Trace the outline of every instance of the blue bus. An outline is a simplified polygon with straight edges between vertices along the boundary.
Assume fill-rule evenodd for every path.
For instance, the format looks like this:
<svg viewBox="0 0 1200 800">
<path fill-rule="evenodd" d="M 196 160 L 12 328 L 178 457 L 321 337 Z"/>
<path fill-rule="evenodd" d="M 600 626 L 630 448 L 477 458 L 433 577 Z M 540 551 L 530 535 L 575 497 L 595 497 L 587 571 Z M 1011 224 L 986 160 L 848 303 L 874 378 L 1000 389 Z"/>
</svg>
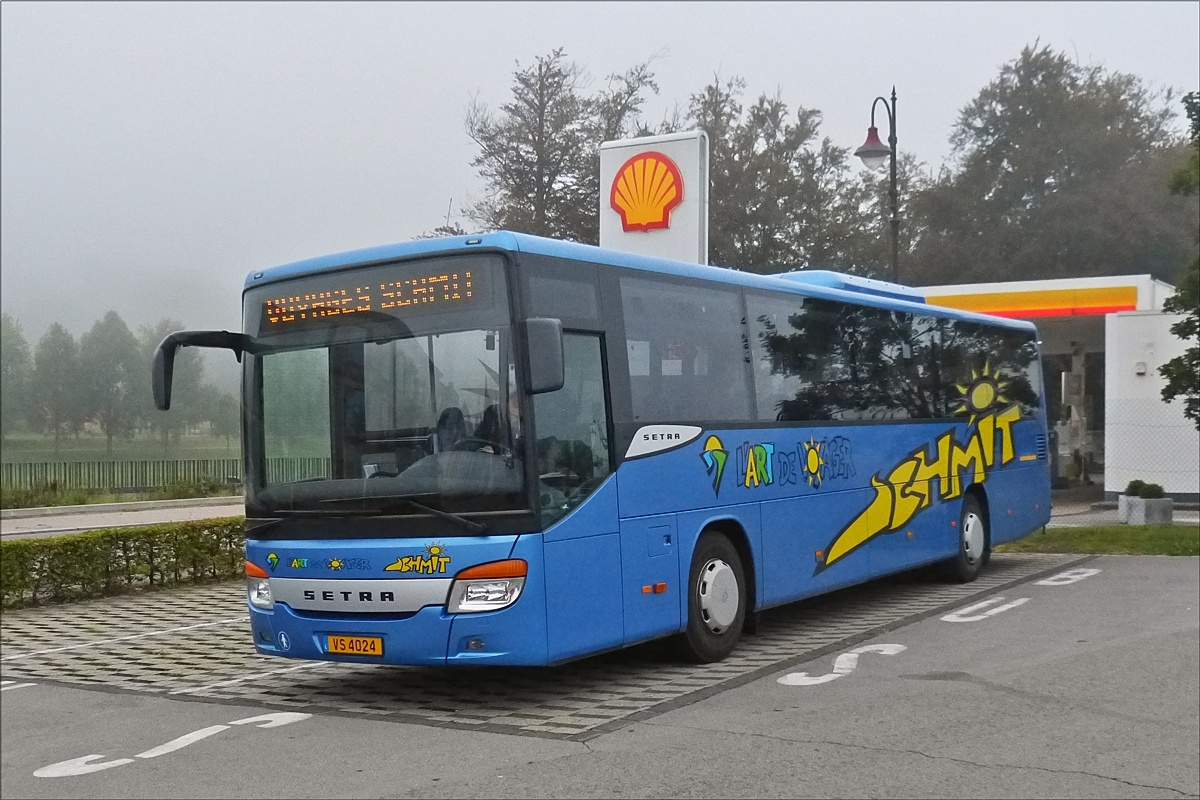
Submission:
<svg viewBox="0 0 1200 800">
<path fill-rule="evenodd" d="M 416 665 L 548 665 L 669 636 L 687 658 L 708 663 L 727 657 L 761 610 L 927 564 L 954 581 L 972 581 L 987 563 L 992 546 L 1028 535 L 1050 518 L 1050 484 L 1041 364 L 1035 327 L 1028 323 L 927 305 L 918 291 L 823 270 L 766 275 L 664 260 L 503 231 L 478 236 L 420 240 L 314 259 L 249 274 L 243 291 L 243 332 L 183 331 L 166 336 L 153 356 L 155 403 L 169 408 L 173 360 L 179 346 L 231 348 L 242 361 L 248 607 L 257 652 L 291 658 Z"/>
</svg>

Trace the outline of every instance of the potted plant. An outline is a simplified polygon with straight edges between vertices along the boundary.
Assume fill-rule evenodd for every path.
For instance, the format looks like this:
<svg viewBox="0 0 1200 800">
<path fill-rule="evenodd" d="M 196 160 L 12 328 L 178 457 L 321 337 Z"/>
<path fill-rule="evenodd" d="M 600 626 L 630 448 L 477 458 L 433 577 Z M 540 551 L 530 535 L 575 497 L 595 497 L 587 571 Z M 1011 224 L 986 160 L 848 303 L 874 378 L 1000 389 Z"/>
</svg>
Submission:
<svg viewBox="0 0 1200 800">
<path fill-rule="evenodd" d="M 1118 522 L 1122 524 L 1128 524 L 1130 511 L 1128 502 L 1129 498 L 1137 497 L 1139 493 L 1146 483 L 1138 478 L 1130 481 L 1123 494 L 1118 495 Z"/>
<path fill-rule="evenodd" d="M 1130 497 L 1127 502 L 1129 507 L 1128 524 L 1141 525 L 1155 524 L 1164 525 L 1172 524 L 1173 518 L 1173 499 L 1165 496 L 1163 488 L 1159 484 L 1147 483 L 1140 488 L 1137 497 Z"/>
</svg>

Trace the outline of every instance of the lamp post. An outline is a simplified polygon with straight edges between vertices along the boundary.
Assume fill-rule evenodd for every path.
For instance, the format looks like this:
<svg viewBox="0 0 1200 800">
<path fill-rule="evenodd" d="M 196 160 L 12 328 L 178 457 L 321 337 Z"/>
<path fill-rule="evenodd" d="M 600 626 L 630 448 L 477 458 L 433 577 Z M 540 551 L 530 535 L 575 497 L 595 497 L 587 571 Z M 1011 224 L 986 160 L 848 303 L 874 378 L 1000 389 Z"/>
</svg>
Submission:
<svg viewBox="0 0 1200 800">
<path fill-rule="evenodd" d="M 854 154 L 862 159 L 865 166 L 871 170 L 878 170 L 886 161 L 890 160 L 890 185 L 889 194 L 891 215 L 890 224 L 890 257 L 891 277 L 893 282 L 898 282 L 898 243 L 899 225 L 897 191 L 896 91 L 893 85 L 890 102 L 882 96 L 876 98 L 872 105 L 871 114 L 871 123 L 865 143 L 856 150 Z M 888 113 L 889 125 L 888 145 L 883 144 L 880 140 L 875 122 L 875 108 L 881 101 Z"/>
</svg>

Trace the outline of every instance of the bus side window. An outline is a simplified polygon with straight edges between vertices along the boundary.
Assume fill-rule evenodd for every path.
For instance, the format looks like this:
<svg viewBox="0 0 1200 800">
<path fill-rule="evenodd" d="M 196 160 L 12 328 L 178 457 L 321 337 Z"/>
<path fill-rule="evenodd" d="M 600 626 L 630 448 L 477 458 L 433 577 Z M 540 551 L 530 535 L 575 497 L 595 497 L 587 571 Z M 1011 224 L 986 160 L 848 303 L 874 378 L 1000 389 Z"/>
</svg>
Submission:
<svg viewBox="0 0 1200 800">
<path fill-rule="evenodd" d="M 737 290 L 696 286 L 681 282 L 623 278 L 620 283 L 624 313 L 634 422 L 641 423 L 705 423 L 750 420 L 751 402 L 744 355 L 741 305 Z"/>
</svg>

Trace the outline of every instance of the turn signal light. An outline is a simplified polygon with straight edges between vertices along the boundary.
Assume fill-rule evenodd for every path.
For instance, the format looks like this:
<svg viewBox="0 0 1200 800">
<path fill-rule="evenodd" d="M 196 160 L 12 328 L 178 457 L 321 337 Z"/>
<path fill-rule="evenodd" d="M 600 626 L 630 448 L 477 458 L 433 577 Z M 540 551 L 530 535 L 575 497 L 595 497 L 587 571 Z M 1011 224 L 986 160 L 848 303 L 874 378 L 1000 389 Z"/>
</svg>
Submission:
<svg viewBox="0 0 1200 800">
<path fill-rule="evenodd" d="M 484 580 L 502 578 L 511 578 L 526 577 L 528 573 L 528 563 L 522 559 L 507 559 L 499 561 L 490 562 L 465 569 L 455 575 L 455 580 Z"/>
<path fill-rule="evenodd" d="M 260 567 L 247 560 L 245 563 L 245 573 L 248 577 L 263 578 L 268 578 L 269 576 L 267 572 Z"/>
</svg>

